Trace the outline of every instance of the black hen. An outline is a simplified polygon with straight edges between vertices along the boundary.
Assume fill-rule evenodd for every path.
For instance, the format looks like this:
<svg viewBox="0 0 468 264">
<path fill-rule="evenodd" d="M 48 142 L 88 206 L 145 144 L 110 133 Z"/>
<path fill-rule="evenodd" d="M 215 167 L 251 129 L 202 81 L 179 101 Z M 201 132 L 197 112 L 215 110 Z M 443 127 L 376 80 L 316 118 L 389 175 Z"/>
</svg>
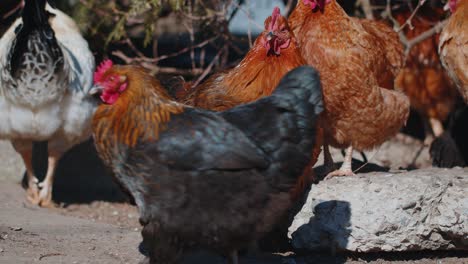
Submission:
<svg viewBox="0 0 468 264">
<path fill-rule="evenodd" d="M 449 117 L 449 123 L 445 132 L 439 137 L 434 140 L 430 148 L 430 152 L 434 166 L 448 168 L 459 166 L 463 167 L 468 165 L 468 106 L 463 106 L 454 111 Z"/>
<path fill-rule="evenodd" d="M 113 169 L 118 180 L 132 193 L 139 208 L 145 246 L 149 252 L 151 263 L 176 263 L 183 251 L 190 249 L 207 249 L 229 254 L 262 236 L 284 215 L 291 204 L 291 192 L 310 159 L 315 140 L 317 117 L 323 110 L 321 88 L 317 71 L 309 67 L 300 67 L 287 74 L 271 96 L 220 113 L 188 107 L 171 100 L 157 82 L 151 81 L 149 74 L 132 66 L 114 66 L 105 72 L 101 69 L 97 83 L 104 86 L 102 98 L 105 102 L 109 93 L 116 90 L 110 86 L 114 80 L 123 80 L 117 87 L 127 87 L 117 100 L 100 106 L 94 118 L 93 127 L 97 149 L 104 162 Z M 130 141 L 136 134 L 139 140 Z M 155 116 L 149 124 L 151 113 Z"/>
</svg>

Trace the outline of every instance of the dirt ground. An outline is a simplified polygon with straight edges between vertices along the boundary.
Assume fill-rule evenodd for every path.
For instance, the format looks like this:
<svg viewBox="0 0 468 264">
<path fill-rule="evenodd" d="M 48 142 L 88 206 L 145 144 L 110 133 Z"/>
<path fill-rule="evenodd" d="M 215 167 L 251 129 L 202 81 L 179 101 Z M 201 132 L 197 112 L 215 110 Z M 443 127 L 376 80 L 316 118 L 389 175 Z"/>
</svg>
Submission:
<svg viewBox="0 0 468 264">
<path fill-rule="evenodd" d="M 58 204 L 58 208 L 46 209 L 32 206 L 25 201 L 25 193 L 20 184 L 24 169 L 21 161 L 8 144 L 0 141 L 0 264 L 33 263 L 137 263 L 145 257 L 137 250 L 141 239 L 137 208 L 126 201 L 126 196 L 121 193 L 92 151 L 92 144 L 88 143 L 78 147 L 64 157 L 57 172 L 57 178 L 54 187 L 54 199 Z M 240 263 L 349 263 L 353 264 L 360 263 L 387 264 L 393 263 L 442 264 L 468 263 L 468 252 L 416 252 L 410 253 L 340 254 L 300 252 L 275 254 L 265 252 L 255 255 L 243 256 Z M 419 141 L 400 135 L 378 149 L 365 154 L 370 162 L 361 170 L 390 170 L 431 166 L 427 149 Z M 194 253 L 185 259 L 184 263 L 226 263 L 221 257 L 203 253 Z M 334 150 L 333 155 L 336 161 L 342 161 L 342 156 L 338 150 Z M 354 158 L 361 159 L 358 152 Z M 357 161 L 356 168 L 360 166 Z"/>
</svg>

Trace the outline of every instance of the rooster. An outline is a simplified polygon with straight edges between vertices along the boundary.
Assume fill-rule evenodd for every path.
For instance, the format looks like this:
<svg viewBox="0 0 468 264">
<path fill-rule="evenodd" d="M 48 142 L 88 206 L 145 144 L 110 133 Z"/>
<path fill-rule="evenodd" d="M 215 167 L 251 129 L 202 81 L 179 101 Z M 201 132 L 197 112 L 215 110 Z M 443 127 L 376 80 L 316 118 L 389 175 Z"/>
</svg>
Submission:
<svg viewBox="0 0 468 264">
<path fill-rule="evenodd" d="M 467 104 L 468 102 L 468 34 L 467 30 L 468 26 L 468 0 L 448 0 L 446 8 L 451 10 L 452 14 L 447 24 L 441 33 L 439 45 L 439 52 L 442 63 L 449 75 L 453 80 L 458 88 L 459 91 Z"/>
<path fill-rule="evenodd" d="M 271 16 L 264 21 L 265 29 L 257 38 L 252 48 L 246 55 L 244 59 L 234 68 L 230 70 L 212 75 L 210 78 L 200 85 L 188 91 L 186 94 L 180 92 L 178 97 L 183 103 L 201 108 L 217 111 L 225 110 L 240 104 L 253 101 L 263 96 L 270 95 L 281 79 L 287 72 L 306 63 L 301 56 L 297 46 L 296 40 L 288 25 L 287 21 L 280 13 L 280 9 L 275 7 Z"/>
<path fill-rule="evenodd" d="M 140 221 L 144 226 L 142 233 L 145 247 L 148 248 L 151 263 L 176 263 L 181 252 L 193 248 L 213 249 L 226 254 L 234 252 L 267 232 L 286 211 L 291 204 L 291 191 L 295 188 L 297 180 L 309 161 L 314 142 L 317 115 L 322 111 L 321 88 L 317 72 L 308 66 L 299 67 L 286 75 L 271 96 L 222 112 L 216 112 L 195 108 L 173 101 L 160 83 L 141 67 L 113 65 L 111 61 L 104 61 L 95 74 L 96 89 L 103 103 L 97 110 L 92 125 L 96 148 L 104 163 L 113 170 L 117 179 L 133 194 L 140 213 Z"/>
<path fill-rule="evenodd" d="M 74 145 L 90 137 L 90 131 L 91 118 L 97 104 L 95 99 L 89 96 L 94 68 L 94 58 L 88 47 L 87 43 L 80 34 L 78 28 L 71 18 L 60 11 L 48 5 L 46 0 L 26 0 L 21 16 L 0 39 L 0 138 L 10 140 L 14 148 L 21 156 L 26 167 L 28 184 L 27 195 L 28 200 L 41 206 L 52 206 L 52 187 L 55 170 L 58 161 L 63 154 Z M 39 183 L 32 168 L 32 144 L 37 141 L 48 141 L 48 169 L 44 180 Z"/>
<path fill-rule="evenodd" d="M 397 34 L 390 28 L 383 23 L 362 19 L 350 18 L 335 0 L 299 0 L 289 19 L 290 26 L 299 42 L 301 53 L 308 64 L 317 68 L 321 75 L 325 110 L 320 122 L 324 132 L 324 152 L 325 162 L 328 168 L 334 167 L 328 148 L 328 144 L 340 148 L 347 148 L 344 162 L 340 169 L 330 172 L 326 177 L 354 175 L 351 166 L 353 149 L 364 150 L 377 146 L 399 131 L 406 121 L 409 114 L 409 100 L 403 93 L 393 90 L 393 82 L 403 63 L 403 50 Z"/>
</svg>

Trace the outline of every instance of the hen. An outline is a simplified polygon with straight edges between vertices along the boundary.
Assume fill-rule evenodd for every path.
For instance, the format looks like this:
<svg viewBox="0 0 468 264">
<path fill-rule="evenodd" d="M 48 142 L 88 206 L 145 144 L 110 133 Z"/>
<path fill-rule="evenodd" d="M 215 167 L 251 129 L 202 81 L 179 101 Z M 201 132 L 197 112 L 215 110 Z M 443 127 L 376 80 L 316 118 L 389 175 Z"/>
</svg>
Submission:
<svg viewBox="0 0 468 264">
<path fill-rule="evenodd" d="M 315 138 L 317 116 L 322 110 L 321 88 L 317 72 L 309 67 L 300 67 L 285 76 L 271 96 L 222 112 L 215 112 L 190 107 L 173 101 L 158 81 L 142 68 L 135 66 L 112 66 L 112 61 L 106 61 L 99 67 L 95 77 L 96 87 L 101 87 L 100 97 L 104 103 L 97 110 L 93 120 L 93 131 L 97 150 L 104 163 L 112 169 L 118 179 L 133 195 L 140 212 L 140 221 L 144 226 L 142 233 L 145 245 L 149 250 L 151 263 L 176 263 L 181 252 L 187 249 L 201 248 L 215 250 L 226 254 L 234 252 L 268 231 L 290 206 L 291 196 L 298 178 L 309 161 Z"/>
<path fill-rule="evenodd" d="M 468 165 L 468 137 L 465 135 L 468 135 L 468 106 L 464 105 L 456 109 L 450 114 L 447 129 L 443 134 L 432 142 L 430 149 L 430 154 L 433 162 L 433 166 L 449 168 L 457 166 L 464 167 Z"/>
<path fill-rule="evenodd" d="M 0 138 L 10 140 L 17 152 L 21 155 L 27 169 L 28 184 L 27 197 L 32 203 L 47 206 L 52 204 L 52 185 L 56 165 L 60 157 L 74 145 L 88 138 L 91 134 L 90 126 L 92 115 L 97 104 L 96 100 L 87 94 L 92 86 L 92 78 L 94 67 L 94 60 L 87 43 L 80 34 L 76 25 L 69 17 L 60 11 L 49 6 L 46 0 L 26 0 L 22 15 L 9 29 L 0 40 Z M 35 176 L 32 167 L 32 146 L 34 141 L 48 141 L 48 167 L 45 179 L 40 184 Z"/>
<path fill-rule="evenodd" d="M 449 0 L 447 4 L 452 12 L 452 14 L 447 24 L 441 33 L 439 45 L 439 52 L 442 63 L 449 75 L 453 80 L 458 88 L 466 103 L 468 103 L 468 34 L 467 30 L 468 26 L 468 0 Z"/>
<path fill-rule="evenodd" d="M 409 113 L 409 100 L 403 93 L 393 90 L 395 77 L 403 64 L 403 52 L 397 34 L 383 23 L 363 19 L 351 18 L 344 11 L 334 0 L 300 0 L 289 18 L 290 26 L 299 42 L 301 53 L 308 64 L 317 68 L 321 75 L 325 109 L 320 125 L 324 131 L 324 153 L 327 167 L 332 167 L 333 162 L 328 150 L 328 145 L 340 148 L 347 148 L 345 159 L 341 168 L 328 174 L 327 178 L 335 176 L 353 175 L 351 164 L 353 149 L 363 150 L 377 146 L 399 131 L 406 121 Z"/>
<path fill-rule="evenodd" d="M 425 120 L 426 124 L 429 124 L 435 137 L 439 137 L 443 132 L 443 127 L 442 123 L 446 120 L 448 115 L 454 108 L 458 95 L 455 87 L 450 80 L 442 67 L 437 50 L 439 39 L 439 34 L 435 34 L 427 39 L 412 47 L 407 56 L 405 65 L 397 77 L 395 85 L 397 89 L 401 89 L 410 99 L 411 107 L 417 111 Z M 413 30 L 406 26 L 402 33 L 410 40 L 431 29 L 436 23 L 442 19 L 443 9 L 439 7 L 425 5 L 412 20 Z M 402 25 L 411 15 L 411 10 L 405 9 L 400 11 L 394 12 L 395 19 Z M 426 133 L 426 143 L 429 143 L 432 137 L 429 129 Z"/>
<path fill-rule="evenodd" d="M 203 83 L 189 91 L 186 95 L 179 95 L 180 101 L 186 104 L 202 108 L 216 111 L 220 111 L 228 109 L 240 104 L 253 101 L 263 96 L 270 95 L 278 84 L 281 78 L 289 71 L 305 63 L 299 52 L 295 38 L 293 34 L 290 30 L 286 19 L 281 15 L 278 6 L 273 11 L 271 16 L 264 21 L 265 29 L 257 38 L 252 48 L 246 55 L 244 59 L 234 68 L 227 71 L 215 74 Z"/>
</svg>

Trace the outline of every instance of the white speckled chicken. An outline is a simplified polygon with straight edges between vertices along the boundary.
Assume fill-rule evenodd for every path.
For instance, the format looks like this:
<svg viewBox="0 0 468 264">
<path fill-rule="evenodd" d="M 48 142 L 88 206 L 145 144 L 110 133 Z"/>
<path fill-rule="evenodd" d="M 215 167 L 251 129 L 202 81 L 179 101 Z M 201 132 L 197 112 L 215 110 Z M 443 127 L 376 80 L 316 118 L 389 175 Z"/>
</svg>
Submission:
<svg viewBox="0 0 468 264">
<path fill-rule="evenodd" d="M 90 135 L 90 122 L 96 106 L 95 100 L 88 95 L 92 85 L 94 66 L 94 58 L 73 20 L 62 12 L 49 6 L 46 0 L 26 0 L 22 15 L 0 39 L 0 139 L 6 139 L 11 141 L 15 149 L 22 157 L 26 167 L 28 180 L 27 198 L 34 204 L 42 206 L 52 206 L 52 187 L 55 168 L 60 157 L 75 144 L 87 139 Z M 48 141 L 48 168 L 45 180 L 39 183 L 32 169 L 32 146 L 34 141 Z"/>
</svg>

